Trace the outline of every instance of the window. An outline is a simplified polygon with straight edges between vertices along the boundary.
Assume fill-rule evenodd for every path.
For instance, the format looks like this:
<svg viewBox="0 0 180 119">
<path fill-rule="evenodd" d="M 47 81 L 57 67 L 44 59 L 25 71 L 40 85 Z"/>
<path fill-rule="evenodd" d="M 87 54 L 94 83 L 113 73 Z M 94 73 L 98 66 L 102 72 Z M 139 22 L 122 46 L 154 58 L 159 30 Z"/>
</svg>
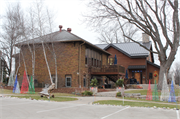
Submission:
<svg viewBox="0 0 180 119">
<path fill-rule="evenodd" d="M 71 87 L 71 76 L 66 76 L 66 87 Z"/>
<path fill-rule="evenodd" d="M 86 59 L 88 59 L 86 55 L 85 57 L 85 64 L 87 65 L 88 64 L 88 60 Z"/>
<path fill-rule="evenodd" d="M 149 73 L 149 79 L 152 79 L 152 73 Z"/>
<path fill-rule="evenodd" d="M 37 84 L 38 83 L 36 78 L 35 80 L 34 78 L 34 84 Z"/>
<path fill-rule="evenodd" d="M 85 88 L 86 86 L 86 78 L 83 78 L 84 86 Z"/>
<path fill-rule="evenodd" d="M 90 65 L 96 67 L 101 67 L 102 60 L 101 56 L 102 58 L 102 54 L 92 49 L 88 48 L 86 48 L 85 53 L 85 64 Z"/>
<path fill-rule="evenodd" d="M 109 61 L 110 65 L 113 65 L 114 63 L 114 59 L 113 58 L 109 58 L 110 60 Z"/>
</svg>

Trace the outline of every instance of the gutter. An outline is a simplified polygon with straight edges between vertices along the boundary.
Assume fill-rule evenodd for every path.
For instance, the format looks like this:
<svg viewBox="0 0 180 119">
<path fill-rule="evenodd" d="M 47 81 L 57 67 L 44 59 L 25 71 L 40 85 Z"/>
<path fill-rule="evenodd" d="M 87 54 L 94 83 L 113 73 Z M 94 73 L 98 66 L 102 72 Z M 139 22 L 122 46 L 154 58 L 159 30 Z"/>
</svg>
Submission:
<svg viewBox="0 0 180 119">
<path fill-rule="evenodd" d="M 85 41 L 81 44 L 80 45 L 79 50 L 80 48 L 79 53 L 79 69 L 78 67 L 79 71 L 79 80 L 78 78 L 79 82 L 79 88 L 81 88 L 81 72 L 80 74 L 81 68 L 81 47 L 84 43 L 85 45 Z"/>
</svg>

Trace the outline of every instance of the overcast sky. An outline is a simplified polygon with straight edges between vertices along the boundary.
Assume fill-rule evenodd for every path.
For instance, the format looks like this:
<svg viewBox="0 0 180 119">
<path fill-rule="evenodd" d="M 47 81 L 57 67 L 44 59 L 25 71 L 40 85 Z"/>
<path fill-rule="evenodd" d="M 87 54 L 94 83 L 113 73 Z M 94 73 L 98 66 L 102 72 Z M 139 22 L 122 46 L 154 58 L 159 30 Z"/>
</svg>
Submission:
<svg viewBox="0 0 180 119">
<path fill-rule="evenodd" d="M 82 20 L 83 20 L 82 14 L 85 13 L 87 9 L 85 4 L 86 4 L 88 0 L 44 0 L 47 2 L 45 2 L 49 9 L 55 11 L 55 16 L 56 18 L 54 24 L 55 22 L 55 29 L 56 31 L 59 30 L 59 25 L 63 25 L 63 29 L 71 28 L 73 33 L 82 38 L 94 44 L 98 44 L 99 43 L 97 39 L 98 35 L 98 34 L 94 32 L 84 24 Z M 6 8 L 7 4 L 7 3 L 11 3 L 15 2 L 20 1 L 24 9 L 29 7 L 30 3 L 32 3 L 32 0 L 0 0 L 0 14 L 3 14 Z M 180 47 L 177 53 L 175 62 L 179 62 L 180 64 Z M 155 63 L 158 64 L 160 63 L 156 60 L 158 60 L 156 57 Z"/>
</svg>

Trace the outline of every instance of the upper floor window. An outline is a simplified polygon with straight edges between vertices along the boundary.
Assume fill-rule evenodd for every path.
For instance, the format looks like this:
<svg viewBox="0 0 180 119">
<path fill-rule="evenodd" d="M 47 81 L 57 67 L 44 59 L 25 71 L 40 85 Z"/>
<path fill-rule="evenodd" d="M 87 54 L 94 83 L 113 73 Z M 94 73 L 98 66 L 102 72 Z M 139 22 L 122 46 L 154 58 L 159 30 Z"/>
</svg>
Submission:
<svg viewBox="0 0 180 119">
<path fill-rule="evenodd" d="M 109 64 L 112 65 L 114 64 L 114 58 L 109 58 Z"/>
<path fill-rule="evenodd" d="M 102 57 L 101 53 L 98 52 L 92 49 L 88 48 L 86 48 L 85 53 L 85 64 L 90 65 L 96 67 L 101 67 L 101 59 L 102 61 L 101 55 Z"/>
</svg>

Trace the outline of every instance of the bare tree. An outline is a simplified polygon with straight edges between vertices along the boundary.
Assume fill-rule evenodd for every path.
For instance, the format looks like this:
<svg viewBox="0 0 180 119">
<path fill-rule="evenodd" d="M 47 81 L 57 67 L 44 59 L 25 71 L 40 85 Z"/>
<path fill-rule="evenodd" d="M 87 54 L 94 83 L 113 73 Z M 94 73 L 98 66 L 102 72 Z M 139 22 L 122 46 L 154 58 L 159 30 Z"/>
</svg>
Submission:
<svg viewBox="0 0 180 119">
<path fill-rule="evenodd" d="M 123 36 L 138 44 L 151 52 L 158 54 L 158 56 L 160 63 L 160 69 L 158 85 L 158 89 L 162 89 L 163 75 L 165 72 L 167 76 L 167 74 L 175 58 L 176 53 L 179 46 L 180 28 L 179 20 L 178 7 L 179 3 L 178 0 L 150 0 L 152 1 L 144 0 L 110 0 L 94 0 L 90 2 L 90 3 L 92 7 L 91 11 L 92 10 L 94 14 L 89 15 L 88 19 L 89 19 L 96 25 L 100 25 L 107 24 L 111 21 L 118 22 L 121 18 L 125 20 L 134 25 L 144 32 L 150 36 L 154 44 L 155 50 L 157 51 L 151 51 L 142 45 L 134 39 L 131 38 L 126 34 Z M 171 49 L 169 53 L 167 52 L 168 48 Z"/>
<path fill-rule="evenodd" d="M 0 34 L 0 41 L 1 49 L 3 49 L 5 55 L 4 59 L 7 61 L 8 65 L 8 70 L 9 76 L 12 70 L 12 60 L 15 47 L 15 44 L 19 42 L 22 38 L 23 34 L 26 32 L 24 27 L 24 14 L 21 8 L 19 3 L 16 4 L 12 5 L 9 5 L 5 14 L 2 18 L 3 19 L 3 23 L 1 27 L 2 28 L 2 32 Z"/>
<path fill-rule="evenodd" d="M 53 20 L 53 14 L 49 12 L 49 9 L 45 7 L 44 2 L 42 1 L 37 1 L 33 4 L 36 6 L 31 7 L 29 11 L 30 11 L 29 13 L 30 21 L 29 26 L 31 35 L 30 37 L 33 42 L 32 47 L 28 44 L 30 52 L 31 52 L 32 58 L 32 71 L 33 79 L 34 81 L 35 65 L 35 54 L 36 46 L 34 42 L 36 41 L 33 41 L 35 37 L 39 37 L 41 39 L 42 43 L 42 47 L 44 54 L 45 59 L 47 66 L 51 83 L 51 84 L 54 83 L 52 79 L 50 68 L 48 62 L 46 55 L 46 49 L 48 49 L 53 55 L 54 60 L 55 64 L 55 75 L 56 73 L 55 82 L 55 86 L 57 89 L 57 68 L 56 55 L 54 49 L 53 42 L 52 44 L 52 48 L 49 48 L 49 44 L 46 44 L 46 41 L 51 40 L 52 37 L 51 36 L 46 37 L 46 36 L 48 33 L 52 33 L 53 29 L 52 30 Z"/>
<path fill-rule="evenodd" d="M 100 33 L 100 37 L 99 35 L 98 39 L 100 42 L 109 44 L 111 43 L 115 43 L 130 42 L 130 39 L 127 38 L 123 36 L 123 34 L 127 34 L 127 36 L 131 37 L 129 38 L 133 38 L 137 35 L 135 34 L 140 30 L 136 27 L 137 28 L 133 28 L 135 27 L 127 22 L 123 23 L 121 19 L 121 21 L 119 20 L 118 24 L 113 24 L 110 26 L 106 26 L 105 24 L 106 28 L 104 28 L 104 26 L 95 27 L 95 30 Z"/>
<path fill-rule="evenodd" d="M 177 64 L 176 62 L 174 71 L 175 77 L 175 84 L 176 84 L 180 85 L 180 64 L 178 62 Z"/>
</svg>

